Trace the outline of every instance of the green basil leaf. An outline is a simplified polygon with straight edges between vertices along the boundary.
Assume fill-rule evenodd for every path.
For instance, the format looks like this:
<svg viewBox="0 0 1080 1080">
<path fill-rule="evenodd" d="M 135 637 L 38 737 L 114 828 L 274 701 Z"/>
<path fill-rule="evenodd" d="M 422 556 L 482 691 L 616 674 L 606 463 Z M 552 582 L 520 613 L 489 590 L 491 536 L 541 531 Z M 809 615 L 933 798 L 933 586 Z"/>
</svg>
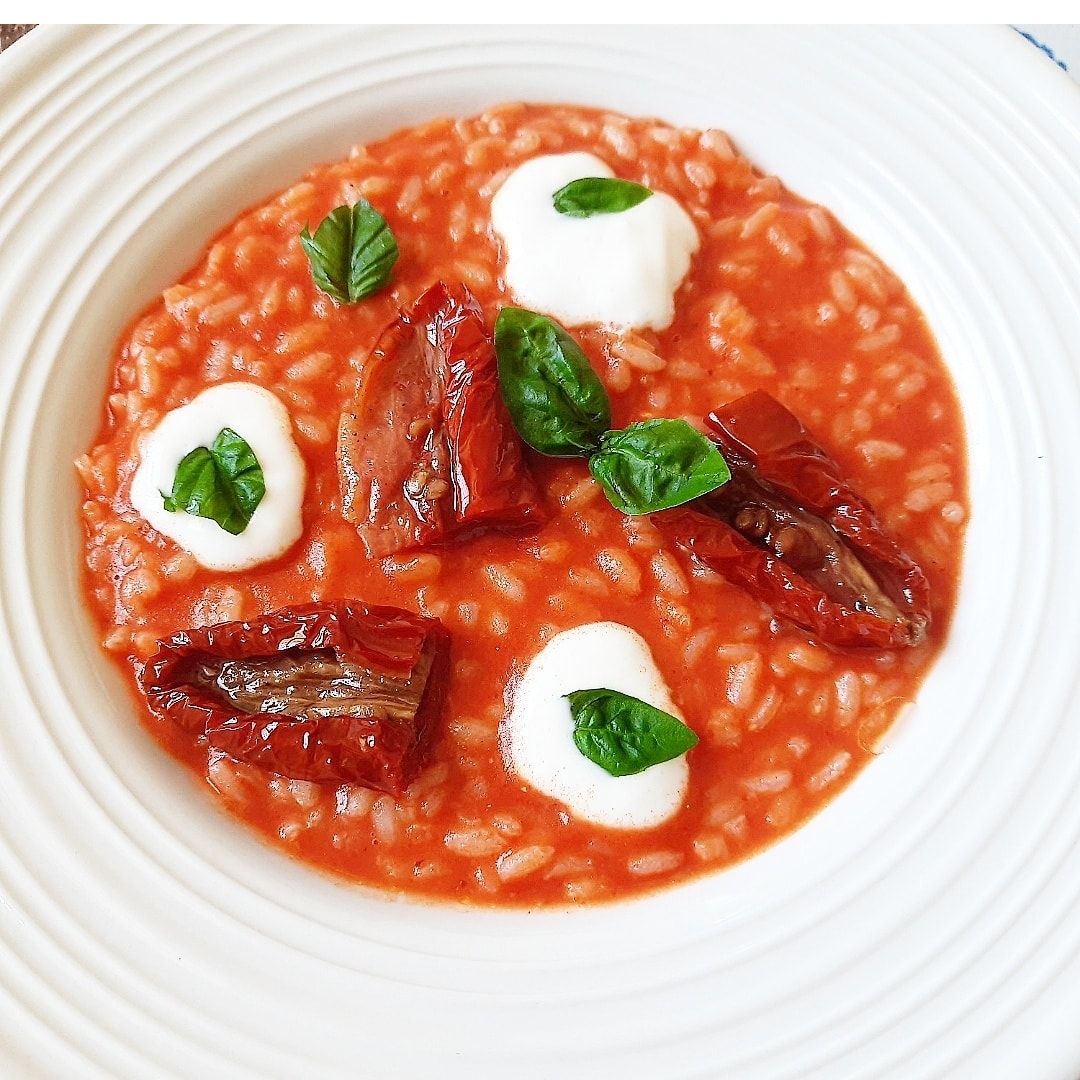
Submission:
<svg viewBox="0 0 1080 1080">
<path fill-rule="evenodd" d="M 610 404 L 605 390 L 579 345 L 562 327 L 544 316 L 524 309 L 505 306 L 496 320 L 494 338 L 501 390 L 516 429 L 525 442 L 543 454 L 559 457 L 587 455 L 594 450 L 611 421 Z"/>
<path fill-rule="evenodd" d="M 614 776 L 633 775 L 655 765 L 679 756 L 698 744 L 698 736 L 686 725 L 675 717 L 632 696 L 606 689 L 589 689 L 566 694 L 575 726 L 573 738 L 579 752 Z"/>
<path fill-rule="evenodd" d="M 654 194 L 649 188 L 626 180 L 598 177 L 587 177 L 572 181 L 554 193 L 553 198 L 554 207 L 560 213 L 567 216 L 585 218 L 600 214 L 619 213 L 638 205 Z"/>
<path fill-rule="evenodd" d="M 171 493 L 162 493 L 165 510 L 172 512 L 178 511 L 213 520 L 228 533 L 236 535 L 245 530 L 265 494 L 265 480 L 260 464 L 248 443 L 232 429 L 225 428 L 220 431 L 211 447 L 198 447 L 186 455 L 178 465 Z"/>
<path fill-rule="evenodd" d="M 301 234 L 300 241 L 308 257 L 313 278 L 317 287 L 342 303 L 356 303 L 386 286 L 399 254 L 397 243 L 385 219 L 362 197 L 354 206 L 345 205 L 335 209 L 320 223 L 313 237 L 306 226 Z"/>
<path fill-rule="evenodd" d="M 682 419 L 653 419 L 633 424 L 622 430 L 609 431 L 602 436 L 599 447 L 589 461 L 590 472 L 603 487 L 610 501 L 616 508 L 629 515 L 640 515 L 675 507 L 715 490 L 731 479 L 727 463 L 716 446 Z"/>
</svg>

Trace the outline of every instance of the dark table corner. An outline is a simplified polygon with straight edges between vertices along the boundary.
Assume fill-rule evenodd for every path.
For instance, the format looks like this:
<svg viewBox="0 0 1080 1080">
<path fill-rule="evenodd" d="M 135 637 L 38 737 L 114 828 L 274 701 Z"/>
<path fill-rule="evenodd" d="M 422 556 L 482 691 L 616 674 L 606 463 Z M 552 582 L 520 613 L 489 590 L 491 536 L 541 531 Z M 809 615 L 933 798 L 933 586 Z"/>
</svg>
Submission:
<svg viewBox="0 0 1080 1080">
<path fill-rule="evenodd" d="M 37 24 L 0 24 L 0 52 L 7 48 L 32 29 Z"/>
</svg>

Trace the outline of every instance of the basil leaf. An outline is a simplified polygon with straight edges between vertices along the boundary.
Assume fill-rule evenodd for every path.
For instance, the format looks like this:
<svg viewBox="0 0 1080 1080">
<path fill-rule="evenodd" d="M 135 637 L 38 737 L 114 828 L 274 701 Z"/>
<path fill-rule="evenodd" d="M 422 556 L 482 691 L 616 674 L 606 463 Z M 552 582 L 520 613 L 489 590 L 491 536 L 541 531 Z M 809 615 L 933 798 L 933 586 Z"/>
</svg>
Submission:
<svg viewBox="0 0 1080 1080">
<path fill-rule="evenodd" d="M 526 443 L 543 454 L 559 457 L 587 455 L 594 450 L 611 420 L 610 406 L 606 391 L 577 343 L 562 327 L 542 315 L 521 308 L 507 307 L 502 309 L 496 321 L 494 337 L 501 391 L 516 429 Z"/>
<path fill-rule="evenodd" d="M 354 206 L 345 205 L 335 209 L 320 223 L 313 237 L 306 226 L 301 234 L 300 241 L 308 257 L 313 278 L 318 288 L 342 303 L 356 303 L 386 286 L 399 254 L 397 243 L 385 219 L 362 197 Z"/>
<path fill-rule="evenodd" d="M 649 188 L 633 182 L 614 178 L 587 177 L 572 181 L 554 193 L 553 202 L 556 211 L 567 216 L 585 218 L 600 214 L 619 213 L 638 205 L 654 194 Z"/>
<path fill-rule="evenodd" d="M 590 472 L 603 487 L 610 501 L 616 508 L 629 515 L 639 515 L 675 507 L 715 490 L 730 479 L 730 470 L 720 451 L 711 442 L 682 419 L 653 419 L 636 423 L 617 431 L 609 431 L 602 436 L 599 447 L 589 461 Z"/>
<path fill-rule="evenodd" d="M 613 776 L 634 775 L 652 766 L 677 757 L 698 744 L 698 736 L 686 725 L 675 717 L 637 698 L 609 689 L 578 690 L 566 695 L 575 725 L 574 742 L 581 753 Z"/>
<path fill-rule="evenodd" d="M 260 464 L 248 443 L 232 429 L 225 428 L 220 431 L 211 447 L 198 447 L 187 454 L 178 465 L 171 494 L 162 493 L 165 510 L 172 512 L 178 511 L 213 520 L 228 533 L 236 536 L 245 530 L 265 494 L 265 480 Z"/>
</svg>

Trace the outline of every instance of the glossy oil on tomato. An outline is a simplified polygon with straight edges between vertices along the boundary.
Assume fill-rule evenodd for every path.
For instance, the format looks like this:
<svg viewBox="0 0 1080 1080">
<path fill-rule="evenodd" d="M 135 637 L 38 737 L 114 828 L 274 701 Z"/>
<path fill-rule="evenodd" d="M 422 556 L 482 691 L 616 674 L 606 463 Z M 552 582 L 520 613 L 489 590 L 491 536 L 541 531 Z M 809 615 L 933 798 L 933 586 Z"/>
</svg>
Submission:
<svg viewBox="0 0 1080 1080">
<path fill-rule="evenodd" d="M 158 640 L 181 628 L 262 614 L 288 605 L 345 597 L 439 616 L 452 636 L 448 699 L 432 763 L 400 800 L 358 787 L 290 782 L 224 757 L 149 714 L 137 695 L 132 709 L 170 752 L 188 765 L 229 811 L 300 860 L 376 888 L 476 903 L 541 904 L 615 899 L 720 869 L 781 838 L 822 807 L 871 759 L 870 749 L 916 692 L 945 636 L 954 602 L 967 504 L 963 433 L 956 395 L 926 325 L 901 283 L 829 215 L 753 169 L 719 131 L 698 132 L 572 107 L 507 105 L 468 120 L 439 120 L 354 150 L 346 161 L 318 168 L 283 194 L 243 214 L 216 238 L 197 267 L 128 329 L 117 346 L 115 376 L 97 443 L 78 464 L 86 485 L 87 595 L 107 648 L 132 682 Z M 755 389 L 767 390 L 799 416 L 928 576 L 932 621 L 926 642 L 912 649 L 830 651 L 716 574 L 696 566 L 646 518 L 629 518 L 611 508 L 581 462 L 525 455 L 549 517 L 540 529 L 523 533 L 488 532 L 436 547 L 371 561 L 341 510 L 335 450 L 339 415 L 356 399 L 367 355 L 399 311 L 439 279 L 464 283 L 483 305 L 489 329 L 507 296 L 500 277 L 501 254 L 488 226 L 489 201 L 508 169 L 536 154 L 586 149 L 606 159 L 619 176 L 672 194 L 694 218 L 703 243 L 676 298 L 676 320 L 664 333 L 615 334 L 595 328 L 575 332 L 610 394 L 615 427 L 653 416 L 684 417 L 702 431 L 709 411 Z M 584 825 L 504 771 L 497 732 L 520 673 L 552 633 L 601 618 L 619 621 L 642 634 L 700 744 L 690 754 L 690 791 L 684 810 L 657 830 L 619 832 Z M 135 516 L 126 497 L 140 434 L 203 388 L 226 379 L 251 379 L 275 391 L 289 409 L 308 472 L 302 540 L 282 559 L 239 575 L 207 572 Z M 355 306 L 339 306 L 315 288 L 298 237 L 302 229 L 361 192 L 386 216 L 402 251 L 389 288 Z"/>
</svg>

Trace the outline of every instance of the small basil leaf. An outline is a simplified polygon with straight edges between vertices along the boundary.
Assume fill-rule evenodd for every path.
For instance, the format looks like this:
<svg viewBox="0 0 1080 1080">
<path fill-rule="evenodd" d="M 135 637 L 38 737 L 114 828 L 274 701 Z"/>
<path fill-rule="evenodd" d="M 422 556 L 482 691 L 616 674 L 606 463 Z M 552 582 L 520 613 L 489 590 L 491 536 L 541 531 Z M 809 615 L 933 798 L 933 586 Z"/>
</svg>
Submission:
<svg viewBox="0 0 1080 1080">
<path fill-rule="evenodd" d="M 542 315 L 519 308 L 505 307 L 496 320 L 494 338 L 501 390 L 516 429 L 525 442 L 543 454 L 560 457 L 587 455 L 595 449 L 603 433 L 610 425 L 610 406 L 606 391 L 579 346 L 562 327 Z"/>
<path fill-rule="evenodd" d="M 299 240 L 308 257 L 313 278 L 317 287 L 342 303 L 354 303 L 371 295 L 386 285 L 399 254 L 396 241 L 385 219 L 362 197 L 354 206 L 345 205 L 335 209 L 321 222 L 313 237 L 305 226 Z"/>
<path fill-rule="evenodd" d="M 619 213 L 638 205 L 654 193 L 648 188 L 626 180 L 598 177 L 588 177 L 572 181 L 553 194 L 554 207 L 560 213 L 567 216 L 583 218 L 601 214 Z"/>
<path fill-rule="evenodd" d="M 632 696 L 606 689 L 578 690 L 567 695 L 575 728 L 573 738 L 579 752 L 614 776 L 634 775 L 656 764 L 676 758 L 698 744 L 698 736 L 686 725 L 675 717 Z"/>
<path fill-rule="evenodd" d="M 603 487 L 610 501 L 616 508 L 629 515 L 645 514 L 675 507 L 708 493 L 725 484 L 731 478 L 728 466 L 719 449 L 682 419 L 654 419 L 633 424 L 622 430 L 609 431 L 602 436 L 599 447 L 589 461 L 590 472 Z"/>
<path fill-rule="evenodd" d="M 211 447 L 198 447 L 187 454 L 178 465 L 171 493 L 162 493 L 164 508 L 171 512 L 183 512 L 212 520 L 228 533 L 236 535 L 244 531 L 265 494 L 265 479 L 260 465 L 249 444 L 231 428 L 225 428 L 220 431 Z"/>
</svg>

